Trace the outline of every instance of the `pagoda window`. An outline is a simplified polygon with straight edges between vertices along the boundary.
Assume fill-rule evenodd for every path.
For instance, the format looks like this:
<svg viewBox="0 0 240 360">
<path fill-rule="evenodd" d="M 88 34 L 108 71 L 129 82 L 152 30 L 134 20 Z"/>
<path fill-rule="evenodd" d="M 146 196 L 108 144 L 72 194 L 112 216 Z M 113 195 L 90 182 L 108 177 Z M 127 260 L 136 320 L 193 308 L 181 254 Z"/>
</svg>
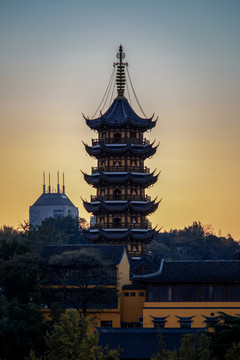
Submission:
<svg viewBox="0 0 240 360">
<path fill-rule="evenodd" d="M 100 223 L 103 224 L 104 222 L 104 217 L 100 217 Z"/>
<path fill-rule="evenodd" d="M 120 226 L 121 219 L 118 217 L 114 218 L 113 221 L 114 227 L 119 228 Z"/>
<path fill-rule="evenodd" d="M 116 143 L 120 142 L 121 137 L 121 133 L 117 132 L 118 133 L 114 133 L 114 139 Z"/>
<path fill-rule="evenodd" d="M 114 164 L 113 162 L 114 166 L 121 166 L 121 161 L 119 160 L 114 160 Z"/>
<path fill-rule="evenodd" d="M 121 194 L 121 190 L 117 188 L 117 189 L 114 190 L 114 199 L 119 199 Z"/>
<path fill-rule="evenodd" d="M 131 161 L 131 166 L 136 166 L 136 161 L 134 160 Z"/>
<path fill-rule="evenodd" d="M 135 131 L 131 131 L 130 134 L 130 138 L 136 138 L 136 132 Z"/>
<path fill-rule="evenodd" d="M 136 224 L 137 223 L 137 219 L 138 218 L 134 217 L 132 219 L 132 224 Z"/>
</svg>

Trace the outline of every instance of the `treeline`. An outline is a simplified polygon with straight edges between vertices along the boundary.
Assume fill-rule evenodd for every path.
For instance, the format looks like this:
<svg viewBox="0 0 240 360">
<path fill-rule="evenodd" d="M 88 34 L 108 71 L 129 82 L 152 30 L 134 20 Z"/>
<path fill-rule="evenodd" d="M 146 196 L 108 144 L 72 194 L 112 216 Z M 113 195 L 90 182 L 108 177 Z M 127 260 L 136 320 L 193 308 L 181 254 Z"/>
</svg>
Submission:
<svg viewBox="0 0 240 360">
<path fill-rule="evenodd" d="M 221 260 L 219 259 L 232 260 L 240 258 L 240 243 L 233 239 L 230 234 L 226 237 L 218 237 L 211 232 L 208 227 L 204 227 L 200 222 L 194 222 L 192 226 L 186 227 L 182 230 L 175 229 L 168 232 L 164 232 L 156 234 L 154 240 L 148 245 L 148 249 L 152 252 L 156 259 L 160 260 L 164 258 L 167 260 Z"/>
</svg>

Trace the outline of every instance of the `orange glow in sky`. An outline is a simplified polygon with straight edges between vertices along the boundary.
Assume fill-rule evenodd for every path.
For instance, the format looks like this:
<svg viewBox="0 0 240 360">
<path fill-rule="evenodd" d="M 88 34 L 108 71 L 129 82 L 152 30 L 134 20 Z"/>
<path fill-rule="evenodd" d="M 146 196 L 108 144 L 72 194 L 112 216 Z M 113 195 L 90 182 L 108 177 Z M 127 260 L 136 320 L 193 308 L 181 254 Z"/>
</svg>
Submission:
<svg viewBox="0 0 240 360">
<path fill-rule="evenodd" d="M 156 213 L 149 218 L 152 223 L 167 230 L 191 225 L 193 221 L 200 221 L 205 225 L 212 225 L 214 233 L 226 236 L 229 232 L 236 240 L 240 239 L 239 205 L 240 201 L 240 67 L 240 48 L 239 44 L 240 22 L 240 3 L 233 0 L 225 1 L 142 1 L 120 2 L 123 9 L 119 12 L 119 4 L 107 0 L 102 2 L 93 0 L 86 3 L 73 0 L 66 1 L 36 2 L 25 0 L 19 2 L 0 2 L 0 44 L 1 48 L 0 71 L 0 164 L 1 168 L 0 187 L 0 225 L 16 226 L 28 218 L 29 206 L 33 204 L 42 192 L 42 171 L 51 172 L 52 186 L 57 187 L 57 170 L 65 173 L 66 193 L 79 211 L 80 215 L 89 220 L 89 215 L 83 208 L 80 197 L 88 200 L 95 191 L 84 182 L 80 169 L 88 173 L 97 162 L 86 154 L 82 141 L 89 143 L 98 136 L 87 127 L 81 113 L 91 117 L 99 105 L 111 74 L 119 44 L 122 43 L 135 90 L 146 115 L 160 115 L 157 125 L 151 132 L 144 134 L 147 139 L 161 141 L 157 154 L 145 164 L 152 169 L 162 170 L 158 183 L 146 192 L 153 197 L 158 196 L 163 199 Z M 134 105 L 134 110 L 141 115 L 138 107 Z"/>
</svg>

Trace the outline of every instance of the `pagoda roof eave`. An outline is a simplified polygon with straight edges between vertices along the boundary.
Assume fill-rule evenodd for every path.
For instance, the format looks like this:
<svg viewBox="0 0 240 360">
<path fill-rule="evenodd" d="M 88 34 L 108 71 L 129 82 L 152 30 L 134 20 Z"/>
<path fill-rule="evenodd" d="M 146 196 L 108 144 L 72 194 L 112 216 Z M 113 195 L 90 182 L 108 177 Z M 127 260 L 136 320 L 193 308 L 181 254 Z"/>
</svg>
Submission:
<svg viewBox="0 0 240 360">
<path fill-rule="evenodd" d="M 141 213 L 145 215 L 148 215 L 152 213 L 157 209 L 159 204 L 161 200 L 159 202 L 155 203 L 156 199 L 152 201 L 133 201 L 129 200 L 123 201 L 101 201 L 89 202 L 82 200 L 84 206 L 87 211 L 96 215 L 102 212 L 112 212 L 110 213 L 119 212 L 123 212 L 127 210 L 127 209 L 132 211 Z"/>
<path fill-rule="evenodd" d="M 89 127 L 94 130 L 99 130 L 102 126 L 106 126 L 115 127 L 124 126 L 128 124 L 134 126 L 132 127 L 140 128 L 144 131 L 146 131 L 153 128 L 156 124 L 157 119 L 153 121 L 154 114 L 151 118 L 143 118 L 137 115 L 132 108 L 125 97 L 116 97 L 109 109 L 105 113 L 100 115 L 98 118 L 92 119 L 87 118 L 83 115 L 86 122 Z"/>
<path fill-rule="evenodd" d="M 130 154 L 134 155 L 138 155 L 145 159 L 152 156 L 156 153 L 159 143 L 157 146 L 153 147 L 153 143 L 149 145 L 124 144 L 119 144 L 117 147 L 116 144 L 102 144 L 94 146 L 88 146 L 88 145 L 84 143 L 85 148 L 88 154 L 97 158 L 100 156 L 104 155 L 108 155 L 121 154 L 128 152 Z"/>
<path fill-rule="evenodd" d="M 104 229 L 100 228 L 102 229 L 94 230 L 95 231 L 89 230 L 82 230 L 84 231 L 84 235 L 88 240 L 93 241 L 100 242 L 106 240 L 111 240 L 112 242 L 121 240 L 126 242 L 131 239 L 137 241 L 150 241 L 156 232 L 156 230 L 154 229 L 147 230 L 145 229 Z"/>
<path fill-rule="evenodd" d="M 160 174 L 154 175 L 154 172 L 153 172 L 149 174 L 143 173 L 121 172 L 100 172 L 102 173 L 98 173 L 91 175 L 89 175 L 85 173 L 83 173 L 85 181 L 89 184 L 93 186 L 97 186 L 103 183 L 122 183 L 130 181 L 130 182 L 148 187 L 156 183 L 159 175 Z"/>
</svg>

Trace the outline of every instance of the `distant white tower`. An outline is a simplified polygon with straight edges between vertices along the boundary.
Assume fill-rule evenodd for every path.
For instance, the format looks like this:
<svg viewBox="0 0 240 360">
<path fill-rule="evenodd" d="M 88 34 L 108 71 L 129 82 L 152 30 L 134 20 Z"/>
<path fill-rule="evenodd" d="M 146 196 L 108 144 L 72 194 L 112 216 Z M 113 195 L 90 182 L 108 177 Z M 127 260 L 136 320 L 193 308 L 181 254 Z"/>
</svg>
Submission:
<svg viewBox="0 0 240 360">
<path fill-rule="evenodd" d="M 42 220 L 52 217 L 53 218 L 64 217 L 68 216 L 77 217 L 79 216 L 78 208 L 74 206 L 74 205 L 70 200 L 65 193 L 64 176 L 63 172 L 63 182 L 62 191 L 60 191 L 59 178 L 59 171 L 57 177 L 58 182 L 57 187 L 57 192 L 51 192 L 50 177 L 49 173 L 49 181 L 48 192 L 46 192 L 45 177 L 45 173 L 43 173 L 43 192 L 37 200 L 29 209 L 29 214 L 30 224 L 34 226 L 41 225 Z"/>
</svg>

